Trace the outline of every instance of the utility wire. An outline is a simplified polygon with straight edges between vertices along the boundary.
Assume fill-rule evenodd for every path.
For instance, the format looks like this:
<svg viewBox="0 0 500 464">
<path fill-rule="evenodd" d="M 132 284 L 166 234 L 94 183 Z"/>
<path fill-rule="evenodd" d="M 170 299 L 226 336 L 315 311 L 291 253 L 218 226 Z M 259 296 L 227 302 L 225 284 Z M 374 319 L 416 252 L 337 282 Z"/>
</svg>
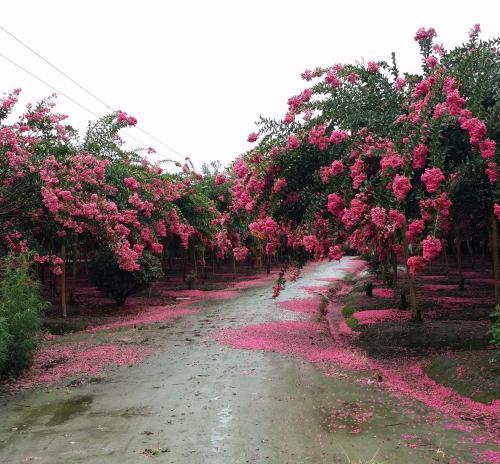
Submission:
<svg viewBox="0 0 500 464">
<path fill-rule="evenodd" d="M 55 65 L 53 64 L 32 48 L 1 25 L 0 24 L 0 29 L 47 64 L 82 90 L 99 102 L 108 109 L 112 111 L 116 111 L 113 108 L 95 94 L 74 79 Z M 88 112 L 98 117 L 98 115 L 67 95 L 59 91 L 48 83 L 0 53 L 0 56 L 52 89 Z M 181 158 L 185 157 L 174 149 L 159 139 L 140 127 L 135 128 L 140 131 Z M 145 146 L 147 145 L 132 136 L 128 134 L 130 138 L 131 138 Z"/>
<path fill-rule="evenodd" d="M 57 93 L 63 96 L 79 107 L 96 117 L 100 117 L 97 114 L 71 97 L 57 89 L 46 81 L 36 75 L 27 69 L 17 63 L 0 52 L 0 57 L 4 59 L 16 67 L 20 69 L 32 77 L 45 85 Z"/>
<path fill-rule="evenodd" d="M 61 95 L 70 101 L 95 117 L 99 119 L 99 115 L 68 95 L 61 91 L 56 88 L 46 81 L 36 75 L 24 67 L 20 65 L 11 59 L 0 52 L 0 57 L 7 61 L 33 78 L 37 80 L 43 84 L 51 89 L 58 94 Z M 125 135 L 138 143 L 143 146 L 148 145 L 125 131 Z"/>
<path fill-rule="evenodd" d="M 0 24 L 0 29 L 2 30 L 11 37 L 43 61 L 62 75 L 68 79 L 77 86 L 85 92 L 97 100 L 106 107 L 112 111 L 114 111 L 112 107 L 111 107 L 98 97 L 90 91 L 84 87 L 59 68 L 50 62 L 28 45 L 6 29 Z"/>
</svg>

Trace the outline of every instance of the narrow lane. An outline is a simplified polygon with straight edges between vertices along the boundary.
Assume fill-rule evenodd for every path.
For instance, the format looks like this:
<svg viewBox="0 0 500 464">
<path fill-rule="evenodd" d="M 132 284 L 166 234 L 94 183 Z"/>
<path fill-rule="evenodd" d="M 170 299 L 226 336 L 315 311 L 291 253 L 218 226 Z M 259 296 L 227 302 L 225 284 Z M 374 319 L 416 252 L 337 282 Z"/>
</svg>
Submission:
<svg viewBox="0 0 500 464">
<path fill-rule="evenodd" d="M 452 445 L 460 437 L 453 431 L 443 431 L 443 422 L 430 426 L 408 412 L 408 407 L 370 385 L 356 383 L 352 376 L 325 377 L 315 366 L 298 358 L 264 351 L 232 349 L 217 342 L 213 337 L 222 329 L 270 321 L 295 320 L 310 317 L 303 314 L 278 309 L 270 296 L 270 286 L 245 289 L 237 299 L 209 302 L 204 311 L 172 321 L 167 328 L 149 327 L 150 336 L 164 338 L 164 348 L 142 364 L 113 370 L 103 383 L 90 383 L 76 389 L 52 389 L 18 393 L 14 396 L 0 398 L 0 463 L 11 464 L 34 462 L 43 464 L 74 463 L 94 464 L 155 462 L 180 464 L 245 463 L 342 463 L 351 462 L 418 463 L 435 462 L 437 448 Z M 303 286 L 322 284 L 317 279 L 342 275 L 340 268 L 350 258 L 345 258 L 341 264 L 329 263 L 320 264 L 286 289 L 278 299 L 305 298 Z M 404 445 L 401 438 L 402 433 L 422 434 L 431 431 L 437 439 L 430 446 L 414 449 Z M 370 418 L 365 428 L 353 431 L 352 417 L 344 415 L 345 410 Z"/>
</svg>

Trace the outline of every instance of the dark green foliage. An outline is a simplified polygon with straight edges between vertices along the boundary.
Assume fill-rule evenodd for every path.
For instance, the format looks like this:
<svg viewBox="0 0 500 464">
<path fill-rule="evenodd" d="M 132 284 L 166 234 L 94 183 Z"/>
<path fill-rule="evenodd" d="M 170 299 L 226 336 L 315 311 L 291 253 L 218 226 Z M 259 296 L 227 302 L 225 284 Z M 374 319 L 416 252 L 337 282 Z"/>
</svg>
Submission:
<svg viewBox="0 0 500 464">
<path fill-rule="evenodd" d="M 140 268 L 138 271 L 130 272 L 120 269 L 114 255 L 110 252 L 106 252 L 98 255 L 91 264 L 90 268 L 93 282 L 100 291 L 106 296 L 113 298 L 116 302 L 118 306 L 123 306 L 129 296 L 136 294 L 149 288 L 151 284 L 161 277 L 161 264 L 159 259 L 155 256 L 148 252 L 144 252 L 139 260 Z"/>
<path fill-rule="evenodd" d="M 500 305 L 497 305 L 494 313 L 491 315 L 494 320 L 493 324 L 489 332 L 492 337 L 491 343 L 493 343 L 498 348 L 500 348 Z"/>
<path fill-rule="evenodd" d="M 353 316 L 349 316 L 346 320 L 346 323 L 349 328 L 353 330 L 357 329 L 359 325 L 359 323 L 357 319 Z"/>
<path fill-rule="evenodd" d="M 84 330 L 88 327 L 88 322 L 84 320 L 65 319 L 49 320 L 43 320 L 43 329 L 48 332 L 55 335 L 61 335 L 69 333 L 73 333 L 78 332 Z"/>
<path fill-rule="evenodd" d="M 371 297 L 373 296 L 373 286 L 372 282 L 367 282 L 365 286 L 365 290 L 366 296 Z"/>
<path fill-rule="evenodd" d="M 3 274 L 0 284 L 0 377 L 16 375 L 25 368 L 29 366 L 36 348 L 36 340 L 35 335 L 41 328 L 40 314 L 50 305 L 40 297 L 38 282 L 29 274 L 27 260 L 22 259 L 4 261 Z"/>
<path fill-rule="evenodd" d="M 353 315 L 355 311 L 357 310 L 350 305 L 348 304 L 342 308 L 342 313 L 345 318 L 348 318 Z"/>
</svg>

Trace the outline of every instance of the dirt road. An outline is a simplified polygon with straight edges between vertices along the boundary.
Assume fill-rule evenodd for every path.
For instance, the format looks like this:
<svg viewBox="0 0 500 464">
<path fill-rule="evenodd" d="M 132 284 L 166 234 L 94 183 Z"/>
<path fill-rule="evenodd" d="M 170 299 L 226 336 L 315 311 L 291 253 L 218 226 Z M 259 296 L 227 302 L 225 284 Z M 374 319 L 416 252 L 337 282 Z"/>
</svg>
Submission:
<svg viewBox="0 0 500 464">
<path fill-rule="evenodd" d="M 119 464 L 149 462 L 184 464 L 241 463 L 399 463 L 449 462 L 447 455 L 462 457 L 458 462 L 473 462 L 460 431 L 445 429 L 446 418 L 434 420 L 432 424 L 422 419 L 427 412 L 422 405 L 414 404 L 414 414 L 409 413 L 408 401 L 404 405 L 375 386 L 356 382 L 352 374 L 327 378 L 313 365 L 298 358 L 265 351 L 235 349 L 218 343 L 213 337 L 222 329 L 270 321 L 297 320 L 315 316 L 278 309 L 271 298 L 270 285 L 246 289 L 235 299 L 207 302 L 203 311 L 171 321 L 166 328 L 151 327 L 145 329 L 150 337 L 162 340 L 162 349 L 142 364 L 112 370 L 102 382 L 85 384 L 81 387 L 27 391 L 0 398 L 0 463 L 11 464 L 28 462 L 54 464 L 60 463 Z M 317 279 L 342 275 L 339 264 L 325 263 L 317 266 L 295 283 L 288 285 L 279 300 L 305 296 L 303 286 L 320 284 Z M 429 437 L 427 442 L 413 448 L 405 444 L 404 434 Z"/>
</svg>

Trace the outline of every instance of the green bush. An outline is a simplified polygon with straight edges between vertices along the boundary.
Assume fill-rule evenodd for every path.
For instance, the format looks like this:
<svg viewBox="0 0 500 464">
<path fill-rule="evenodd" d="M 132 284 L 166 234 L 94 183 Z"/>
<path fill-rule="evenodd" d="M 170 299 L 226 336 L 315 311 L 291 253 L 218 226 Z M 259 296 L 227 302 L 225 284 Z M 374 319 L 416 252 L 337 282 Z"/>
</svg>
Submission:
<svg viewBox="0 0 500 464">
<path fill-rule="evenodd" d="M 343 307 L 342 312 L 342 316 L 343 314 L 344 318 L 349 318 L 356 311 L 351 305 L 347 304 L 347 305 Z"/>
<path fill-rule="evenodd" d="M 358 328 L 359 324 L 359 322 L 353 315 L 350 316 L 346 318 L 346 322 L 347 326 L 353 330 Z"/>
<path fill-rule="evenodd" d="M 116 302 L 118 306 L 123 306 L 129 296 L 142 292 L 151 286 L 151 284 L 162 276 L 160 259 L 148 252 L 144 252 L 139 260 L 140 268 L 138 271 L 130 272 L 120 269 L 114 255 L 110 252 L 106 252 L 98 255 L 91 264 L 90 268 L 93 282 L 100 291 L 106 296 L 113 298 Z"/>
<path fill-rule="evenodd" d="M 35 333 L 41 331 L 41 313 L 50 305 L 40 297 L 39 284 L 29 273 L 28 260 L 23 257 L 15 260 L 10 259 L 3 262 L 3 274 L 0 284 L 0 377 L 16 375 L 25 368 L 29 366 L 36 348 L 36 342 Z"/>
<path fill-rule="evenodd" d="M 495 311 L 491 315 L 493 319 L 493 324 L 489 332 L 489 333 L 492 337 L 491 343 L 493 343 L 496 347 L 500 349 L 500 305 L 497 305 Z"/>
<path fill-rule="evenodd" d="M 6 319 L 2 317 L 0 320 L 0 378 L 3 372 L 3 367 L 6 363 L 8 356 L 8 352 L 10 340 L 10 337 L 7 331 L 7 323 Z"/>
</svg>

